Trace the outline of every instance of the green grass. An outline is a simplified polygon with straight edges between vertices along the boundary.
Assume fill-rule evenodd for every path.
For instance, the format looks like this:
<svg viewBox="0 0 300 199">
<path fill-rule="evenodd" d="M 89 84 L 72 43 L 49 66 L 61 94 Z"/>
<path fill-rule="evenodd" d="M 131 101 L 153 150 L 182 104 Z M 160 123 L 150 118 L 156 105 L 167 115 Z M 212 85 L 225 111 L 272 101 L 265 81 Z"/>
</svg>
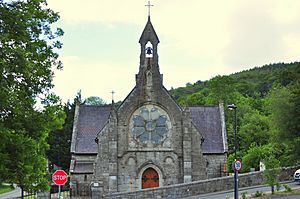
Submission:
<svg viewBox="0 0 300 199">
<path fill-rule="evenodd" d="M 248 196 L 248 198 L 253 199 L 268 199 L 277 198 L 289 196 L 296 195 L 300 195 L 300 189 L 298 188 L 299 189 L 294 189 L 289 192 L 283 191 L 275 192 L 273 196 L 271 193 L 265 193 L 264 196 L 256 197 L 254 195 Z"/>
<path fill-rule="evenodd" d="M 28 196 L 24 196 L 24 199 L 34 199 L 35 197 L 35 195 L 30 195 Z"/>
<path fill-rule="evenodd" d="M 13 190 L 13 189 L 10 185 L 4 184 L 0 184 L 0 194 L 8 192 Z"/>
<path fill-rule="evenodd" d="M 300 189 L 298 189 L 291 191 L 295 194 L 293 195 L 300 195 Z"/>
</svg>

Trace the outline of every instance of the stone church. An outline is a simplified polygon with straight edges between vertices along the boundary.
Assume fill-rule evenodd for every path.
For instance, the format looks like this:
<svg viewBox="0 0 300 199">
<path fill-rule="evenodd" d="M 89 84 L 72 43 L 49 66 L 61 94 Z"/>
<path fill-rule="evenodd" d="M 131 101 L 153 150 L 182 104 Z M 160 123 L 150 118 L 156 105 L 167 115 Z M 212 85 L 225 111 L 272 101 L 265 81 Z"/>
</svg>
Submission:
<svg viewBox="0 0 300 199">
<path fill-rule="evenodd" d="M 117 108 L 113 103 L 108 106 L 100 106 L 76 105 L 71 148 L 72 157 L 70 169 L 72 195 L 90 195 L 91 185 L 99 186 L 104 194 L 115 192 L 131 191 L 194 181 L 222 176 L 227 157 L 227 142 L 225 126 L 223 105 L 211 106 L 183 107 L 179 106 L 163 85 L 163 76 L 160 72 L 159 67 L 158 47 L 159 39 L 154 29 L 149 16 L 145 27 L 139 40 L 141 48 L 139 70 L 135 77 L 136 82 L 135 86 L 121 104 Z"/>
</svg>

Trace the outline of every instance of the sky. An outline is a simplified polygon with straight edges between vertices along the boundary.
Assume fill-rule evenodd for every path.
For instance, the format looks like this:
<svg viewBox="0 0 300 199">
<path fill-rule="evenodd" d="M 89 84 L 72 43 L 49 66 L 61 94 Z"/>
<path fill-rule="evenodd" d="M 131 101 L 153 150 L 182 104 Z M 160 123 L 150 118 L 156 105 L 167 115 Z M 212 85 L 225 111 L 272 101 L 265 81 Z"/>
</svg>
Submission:
<svg viewBox="0 0 300 199">
<path fill-rule="evenodd" d="M 271 63 L 300 61 L 300 0 L 174 0 L 151 0 L 151 21 L 160 40 L 158 48 L 160 70 L 164 77 L 164 84 L 167 89 L 181 87 L 189 83 L 194 83 L 200 80 L 208 80 L 218 75 L 226 75 Z M 124 1 L 116 0 L 48 0 L 48 6 L 55 11 L 59 12 L 61 19 L 54 25 L 62 28 L 65 33 L 61 40 L 64 46 L 58 52 L 64 65 L 63 71 L 55 71 L 54 82 L 55 86 L 53 90 L 65 103 L 68 99 L 73 100 L 76 94 L 80 89 L 83 97 L 98 96 L 108 103 L 112 100 L 111 90 L 115 92 L 114 101 L 124 100 L 135 85 L 135 75 L 138 71 L 139 65 L 140 46 L 138 41 L 147 21 L 148 11 L 146 0 L 128 0 Z"/>
</svg>

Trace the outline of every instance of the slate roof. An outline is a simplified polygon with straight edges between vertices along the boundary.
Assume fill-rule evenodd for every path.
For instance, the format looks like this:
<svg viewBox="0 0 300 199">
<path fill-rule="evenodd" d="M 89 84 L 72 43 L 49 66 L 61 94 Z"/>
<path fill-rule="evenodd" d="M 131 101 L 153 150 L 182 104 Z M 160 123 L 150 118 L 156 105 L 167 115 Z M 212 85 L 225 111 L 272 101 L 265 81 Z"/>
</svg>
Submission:
<svg viewBox="0 0 300 199">
<path fill-rule="evenodd" d="M 223 153 L 226 151 L 226 147 L 224 141 L 223 135 L 222 128 L 222 120 L 219 107 L 217 106 L 199 106 L 197 107 L 189 107 L 190 113 L 191 113 L 192 121 L 198 130 L 202 135 L 204 139 L 202 146 L 203 153 Z"/>
<path fill-rule="evenodd" d="M 78 161 L 74 163 L 74 170 L 72 170 L 72 173 L 93 173 L 93 162 L 80 162 Z"/>
<path fill-rule="evenodd" d="M 96 136 L 105 125 L 108 120 L 109 115 L 111 108 L 110 106 L 96 106 L 84 105 L 80 105 L 78 108 L 78 118 L 74 125 L 76 125 L 75 132 L 75 140 L 72 140 L 72 144 L 75 144 L 75 149 L 74 153 L 78 154 L 97 153 L 97 145 L 95 141 Z"/>
<path fill-rule="evenodd" d="M 111 108 L 110 106 L 94 106 L 80 105 L 78 111 L 78 117 L 75 130 L 76 134 L 76 138 L 72 141 L 72 145 L 75 144 L 75 151 L 72 153 L 79 154 L 97 154 L 97 145 L 94 140 L 95 140 L 96 136 L 105 125 L 108 119 Z M 219 153 L 223 153 L 227 150 L 224 142 L 224 138 L 222 130 L 222 119 L 220 114 L 220 110 L 218 106 L 199 106 L 197 107 L 189 107 L 193 124 L 194 124 L 197 129 L 203 136 L 205 140 L 202 145 L 203 153 L 210 154 Z"/>
</svg>

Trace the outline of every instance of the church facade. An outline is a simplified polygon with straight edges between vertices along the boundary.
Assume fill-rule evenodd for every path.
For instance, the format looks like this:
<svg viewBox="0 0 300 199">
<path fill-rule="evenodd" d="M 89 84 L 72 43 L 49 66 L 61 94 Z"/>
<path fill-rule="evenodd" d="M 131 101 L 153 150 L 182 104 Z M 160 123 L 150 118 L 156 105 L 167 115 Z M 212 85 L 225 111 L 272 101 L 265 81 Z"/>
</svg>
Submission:
<svg viewBox="0 0 300 199">
<path fill-rule="evenodd" d="M 225 126 L 223 105 L 213 106 L 182 107 L 177 104 L 163 85 L 163 76 L 160 72 L 158 61 L 158 48 L 159 40 L 149 17 L 139 41 L 141 47 L 139 71 L 136 75 L 136 85 L 118 108 L 113 103 L 109 106 L 95 106 L 77 105 L 75 113 L 71 149 L 72 157 L 70 169 L 72 191 L 74 195 L 89 195 L 91 184 L 99 186 L 104 194 L 115 192 L 130 191 L 163 186 L 223 176 L 223 167 L 227 159 L 227 142 Z"/>
</svg>

